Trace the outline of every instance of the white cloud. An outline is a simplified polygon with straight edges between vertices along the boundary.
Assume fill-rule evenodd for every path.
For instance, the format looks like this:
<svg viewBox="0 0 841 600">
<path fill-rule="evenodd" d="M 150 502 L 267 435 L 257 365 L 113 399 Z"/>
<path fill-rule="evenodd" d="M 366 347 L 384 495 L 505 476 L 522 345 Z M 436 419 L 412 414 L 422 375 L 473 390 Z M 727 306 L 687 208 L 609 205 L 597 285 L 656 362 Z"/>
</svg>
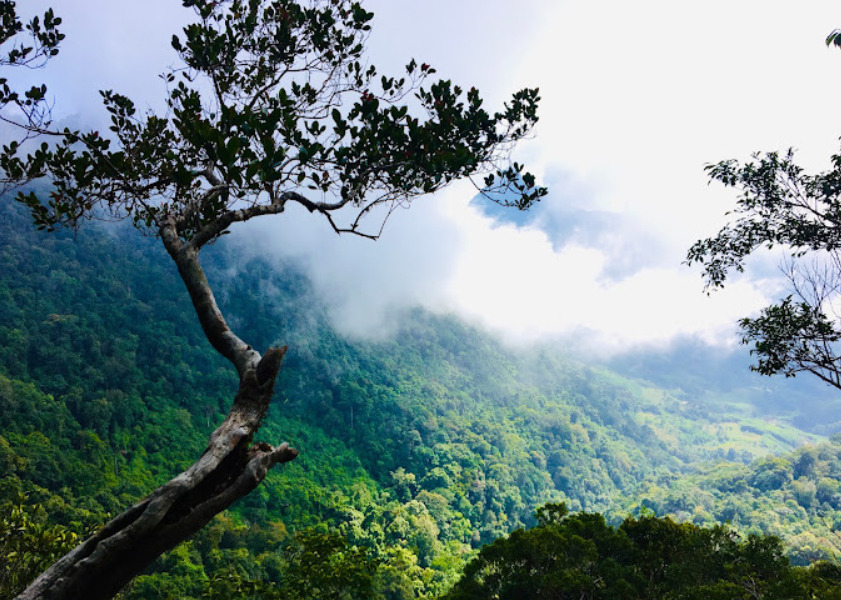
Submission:
<svg viewBox="0 0 841 600">
<path fill-rule="evenodd" d="M 520 229 L 512 225 L 496 225 L 472 208 L 453 204 L 452 217 L 462 225 L 466 240 L 448 289 L 460 312 L 470 315 L 514 340 L 532 340 L 549 335 L 578 337 L 577 343 L 590 350 L 598 349 L 613 352 L 642 344 L 664 345 L 677 336 L 699 336 L 714 344 L 732 346 L 736 319 L 764 304 L 765 296 L 754 286 L 743 280 L 729 287 L 727 296 L 716 294 L 709 298 L 702 294 L 700 278 L 688 269 L 655 267 L 644 267 L 619 280 L 603 277 L 604 270 L 609 267 L 608 254 L 597 248 L 571 244 L 556 249 L 547 235 L 537 228 Z"/>
<path fill-rule="evenodd" d="M 453 276 L 453 259 L 462 253 L 464 240 L 457 223 L 440 217 L 439 208 L 426 199 L 419 199 L 410 210 L 397 210 L 389 220 L 386 234 L 377 242 L 349 235 L 337 236 L 325 220 L 296 207 L 291 208 L 281 216 L 258 219 L 236 229 L 231 241 L 249 253 L 258 253 L 264 257 L 276 257 L 282 261 L 292 260 L 306 269 L 321 300 L 327 302 L 334 325 L 347 335 L 381 337 L 393 332 L 394 318 L 404 307 L 421 304 L 434 309 L 442 309 L 448 302 L 441 285 Z"/>
<path fill-rule="evenodd" d="M 462 184 L 395 215 L 379 243 L 335 235 L 324 223 L 306 214 L 289 214 L 244 228 L 240 239 L 304 264 L 343 330 L 357 334 L 388 331 L 389 315 L 402 306 L 419 303 L 437 310 L 455 310 L 518 339 L 570 333 L 612 349 L 664 343 L 677 336 L 696 335 L 717 343 L 731 343 L 736 319 L 757 309 L 768 299 L 774 284 L 758 279 L 766 268 L 709 297 L 703 294 L 700 274 L 681 265 L 686 250 L 697 238 L 713 234 L 735 199 L 734 192 L 707 185 L 702 165 L 727 157 L 747 158 L 752 151 L 798 147 L 804 163 L 824 168 L 841 132 L 837 100 L 841 95 L 841 51 L 824 47 L 823 38 L 841 22 L 841 12 L 836 1 L 714 0 L 698 4 L 663 0 L 570 2 L 479 0 L 404 2 L 373 0 L 366 5 L 377 14 L 371 39 L 372 62 L 394 72 L 412 56 L 434 64 L 441 75 L 483 90 L 492 109 L 522 86 L 540 86 L 543 99 L 537 138 L 524 145 L 519 156 L 556 186 L 530 225 L 519 228 L 495 222 L 468 205 L 473 189 Z M 191 14 L 170 1 L 79 0 L 63 4 L 69 40 L 54 66 L 34 76 L 50 75 L 59 111 L 88 121 L 101 113 L 95 89 L 111 87 L 141 98 L 141 105 L 159 106 L 164 87 L 156 77 L 173 59 L 168 39 Z M 31 0 L 33 10 L 50 4 L 45 0 Z"/>
</svg>

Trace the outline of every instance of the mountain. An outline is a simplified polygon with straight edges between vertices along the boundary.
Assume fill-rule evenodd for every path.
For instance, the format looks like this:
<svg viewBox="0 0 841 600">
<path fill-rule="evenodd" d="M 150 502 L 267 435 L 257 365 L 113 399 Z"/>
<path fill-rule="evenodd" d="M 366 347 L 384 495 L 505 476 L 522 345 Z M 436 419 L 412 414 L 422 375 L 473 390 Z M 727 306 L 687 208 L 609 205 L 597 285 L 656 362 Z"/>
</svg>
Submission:
<svg viewBox="0 0 841 600">
<path fill-rule="evenodd" d="M 322 556 L 324 586 L 372 585 L 383 598 L 434 597 L 447 590 L 475 549 L 517 528 L 533 524 L 533 510 L 548 501 L 565 501 L 572 510 L 602 511 L 615 523 L 635 507 L 645 506 L 695 519 L 670 493 L 687 489 L 710 500 L 702 519 L 721 518 L 717 505 L 732 499 L 724 488 L 718 497 L 704 478 L 725 468 L 748 473 L 745 463 L 809 443 L 823 449 L 821 435 L 796 427 L 796 411 L 782 404 L 780 415 L 760 410 L 739 394 L 741 384 L 704 388 L 697 380 L 682 390 L 680 378 L 656 385 L 657 370 L 584 365 L 552 345 L 517 351 L 454 316 L 406 309 L 394 336 L 377 341 L 344 338 L 331 326 L 327 310 L 299 268 L 247 258 L 222 242 L 206 252 L 205 264 L 222 308 L 240 336 L 262 350 L 275 343 L 289 344 L 276 399 L 260 433 L 270 443 L 287 440 L 302 452 L 298 459 L 271 474 L 263 485 L 191 541 L 164 557 L 126 593 L 126 598 L 198 597 L 253 586 L 315 578 L 313 556 Z M 83 534 L 192 463 L 223 416 L 235 387 L 235 373 L 204 339 L 184 289 L 162 247 L 127 227 L 86 224 L 79 233 L 34 231 L 21 209 L 6 199 L 0 209 L 0 504 L 39 505 L 32 518 Z M 836 475 L 833 466 L 820 466 L 814 492 L 822 514 L 833 520 L 836 508 L 816 486 Z M 792 474 L 790 486 L 810 486 Z M 747 487 L 739 505 L 751 502 Z M 728 460 L 728 467 L 703 466 Z"/>
</svg>

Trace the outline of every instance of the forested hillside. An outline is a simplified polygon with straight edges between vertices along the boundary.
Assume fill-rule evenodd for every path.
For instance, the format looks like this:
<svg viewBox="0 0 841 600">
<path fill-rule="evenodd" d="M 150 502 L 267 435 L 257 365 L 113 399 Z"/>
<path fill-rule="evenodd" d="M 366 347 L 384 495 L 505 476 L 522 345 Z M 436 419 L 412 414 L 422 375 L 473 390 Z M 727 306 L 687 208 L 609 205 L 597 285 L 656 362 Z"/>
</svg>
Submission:
<svg viewBox="0 0 841 600">
<path fill-rule="evenodd" d="M 727 522 L 744 531 L 784 537 L 789 546 L 788 554 L 796 564 L 805 565 L 818 560 L 838 559 L 841 555 L 841 451 L 841 437 L 835 435 L 830 442 L 804 446 L 792 453 L 766 457 L 748 465 L 726 463 L 703 466 L 698 473 L 647 487 L 640 495 L 640 504 L 660 515 L 672 515 L 678 519 L 704 525 Z"/>
<path fill-rule="evenodd" d="M 289 597 L 307 598 L 313 589 L 364 590 L 390 598 L 434 597 L 448 589 L 477 548 L 533 521 L 533 510 L 548 501 L 565 501 L 572 510 L 602 511 L 615 523 L 638 505 L 705 524 L 721 519 L 784 537 L 800 562 L 829 555 L 837 545 L 830 532 L 836 522 L 840 447 L 779 421 L 757 418 L 749 407 L 724 395 L 711 405 L 679 389 L 663 389 L 576 362 L 558 347 L 516 351 L 452 316 L 407 311 L 395 336 L 385 341 L 348 340 L 337 334 L 304 276 L 297 269 L 244 258 L 222 241 L 207 254 L 207 271 L 220 291 L 220 303 L 244 338 L 262 349 L 276 342 L 290 345 L 273 407 L 260 432 L 268 441 L 288 440 L 302 452 L 297 460 L 271 473 L 264 484 L 188 543 L 163 558 L 125 593 L 126 598 L 251 597 L 272 581 Z M 160 247 L 116 226 L 87 225 L 77 234 L 36 232 L 13 202 L 2 202 L 0 214 L 0 504 L 39 523 L 57 524 L 82 535 L 194 461 L 226 410 L 237 376 L 206 342 L 178 276 Z M 746 467 L 741 462 L 790 451 L 804 442 L 820 444 Z M 700 464 L 723 460 L 740 461 L 685 477 Z"/>
</svg>

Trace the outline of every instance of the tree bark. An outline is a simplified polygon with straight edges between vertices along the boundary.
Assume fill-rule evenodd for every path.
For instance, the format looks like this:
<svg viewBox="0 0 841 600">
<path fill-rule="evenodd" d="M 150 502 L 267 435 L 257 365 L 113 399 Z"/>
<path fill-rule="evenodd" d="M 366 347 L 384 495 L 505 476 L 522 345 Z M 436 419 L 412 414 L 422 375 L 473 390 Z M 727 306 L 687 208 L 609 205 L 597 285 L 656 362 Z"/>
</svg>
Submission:
<svg viewBox="0 0 841 600">
<path fill-rule="evenodd" d="M 235 365 L 240 376 L 240 384 L 231 409 L 223 423 L 211 435 L 206 450 L 193 465 L 107 524 L 98 532 L 62 558 L 35 580 L 15 600 L 104 600 L 112 597 L 160 555 L 186 539 L 203 527 L 216 515 L 258 486 L 272 466 L 295 459 L 298 452 L 284 443 L 276 447 L 263 443 L 251 443 L 268 408 L 286 348 L 270 348 L 263 357 L 233 333 L 222 316 L 198 260 L 198 250 L 177 238 L 174 229 L 162 228 L 161 236 L 187 287 L 203 329 L 212 345 Z"/>
</svg>

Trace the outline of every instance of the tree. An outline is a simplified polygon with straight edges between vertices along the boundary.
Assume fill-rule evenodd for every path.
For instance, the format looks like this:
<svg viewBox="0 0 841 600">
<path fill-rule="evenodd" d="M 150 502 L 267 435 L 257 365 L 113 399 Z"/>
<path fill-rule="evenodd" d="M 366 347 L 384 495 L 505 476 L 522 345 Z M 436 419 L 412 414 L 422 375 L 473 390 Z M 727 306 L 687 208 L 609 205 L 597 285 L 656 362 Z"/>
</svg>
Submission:
<svg viewBox="0 0 841 600">
<path fill-rule="evenodd" d="M 466 91 L 446 80 L 426 85 L 435 69 L 412 60 L 401 78 L 383 76 L 363 62 L 364 44 L 373 15 L 351 0 L 184 0 L 197 19 L 171 40 L 182 64 L 166 73 L 168 114 L 138 113 L 132 100 L 111 90 L 100 92 L 112 122 L 109 133 L 50 129 L 48 119 L 18 121 L 24 136 L 44 136 L 47 140 L 29 154 L 17 140 L 9 143 L 0 155 L 3 182 L 16 185 L 45 178 L 53 184 L 48 196 L 21 190 L 16 199 L 27 206 L 40 229 L 77 228 L 87 219 L 129 219 L 140 232 L 160 238 L 182 277 L 209 343 L 235 366 L 240 384 L 227 418 L 211 436 L 206 450 L 194 465 L 113 520 L 37 578 L 18 598 L 109 598 L 160 554 L 204 526 L 213 516 L 256 487 L 273 465 L 294 459 L 298 452 L 285 443 L 276 447 L 253 440 L 268 407 L 286 348 L 268 348 L 263 355 L 232 331 L 218 307 L 199 260 L 200 250 L 229 232 L 232 225 L 263 216 L 280 214 L 295 203 L 324 218 L 334 231 L 377 239 L 390 212 L 461 177 L 480 176 L 479 191 L 497 203 L 525 210 L 546 193 L 520 164 L 508 162 L 513 144 L 529 135 L 537 119 L 538 90 L 519 90 L 499 113 L 488 113 L 476 88 Z"/>
<path fill-rule="evenodd" d="M 543 598 L 556 600 L 671 599 L 675 600 L 752 598 L 799 599 L 836 597 L 839 591 L 835 570 L 823 564 L 807 570 L 793 568 L 785 557 L 778 538 L 751 535 L 743 539 L 726 527 L 704 528 L 650 515 L 627 519 L 617 528 L 607 525 L 602 515 L 590 513 L 567 514 L 566 506 L 548 505 L 537 512 L 538 526 L 528 530 L 520 529 L 482 548 L 465 569 L 462 577 L 444 597 L 448 600 Z"/>
<path fill-rule="evenodd" d="M 763 309 L 758 317 L 741 319 L 742 344 L 754 344 L 751 353 L 757 357 L 757 363 L 750 368 L 764 375 L 783 374 L 789 378 L 800 372 L 810 372 L 832 386 L 841 389 L 841 323 L 838 310 L 841 295 L 841 154 L 832 155 L 830 170 L 812 175 L 796 164 L 793 150 L 783 153 L 773 152 L 753 155 L 753 160 L 742 164 L 735 160 L 727 160 L 705 167 L 711 179 L 740 191 L 733 219 L 713 237 L 697 241 L 688 251 L 686 262 L 702 264 L 708 290 L 722 287 L 732 271 L 743 272 L 747 259 L 763 248 L 784 247 L 789 252 L 782 269 L 789 282 L 790 293 L 780 301 Z M 827 45 L 841 46 L 841 31 L 834 31 L 826 40 Z"/>
<path fill-rule="evenodd" d="M 373 593 L 373 579 L 378 565 L 365 549 L 350 546 L 342 537 L 334 533 L 321 533 L 311 530 L 305 530 L 297 533 L 292 543 L 285 549 L 286 567 L 283 577 L 283 581 L 279 588 L 281 598 L 290 600 L 324 598 L 340 600 L 371 597 Z"/>
</svg>

